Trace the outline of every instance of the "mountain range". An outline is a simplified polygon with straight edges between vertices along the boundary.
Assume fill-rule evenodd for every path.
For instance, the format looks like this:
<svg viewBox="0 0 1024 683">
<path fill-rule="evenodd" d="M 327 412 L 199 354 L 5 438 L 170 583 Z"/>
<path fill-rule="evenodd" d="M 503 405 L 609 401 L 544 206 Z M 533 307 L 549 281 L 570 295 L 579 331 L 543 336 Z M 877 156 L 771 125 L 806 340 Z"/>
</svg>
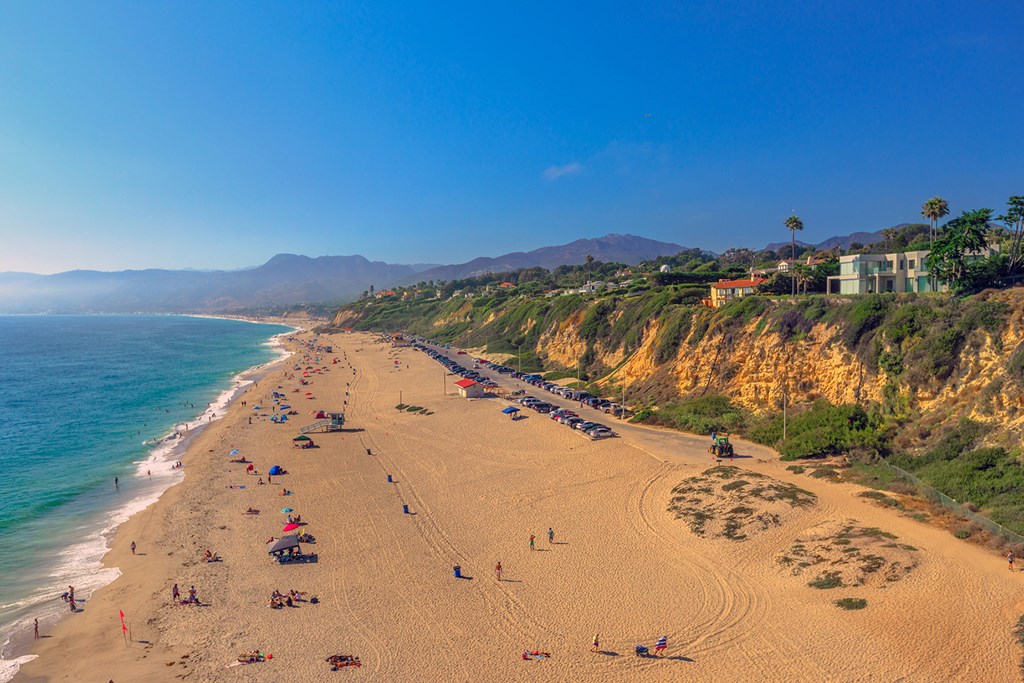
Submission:
<svg viewBox="0 0 1024 683">
<path fill-rule="evenodd" d="M 361 255 L 312 257 L 280 253 L 258 267 L 239 270 L 219 271 L 147 269 L 110 272 L 77 270 L 50 275 L 15 272 L 0 272 L 0 313 L 81 312 L 229 313 L 246 309 L 308 304 L 341 303 L 353 300 L 372 285 L 377 289 L 420 282 L 462 279 L 482 274 L 539 266 L 547 269 L 583 263 L 588 255 L 599 261 L 634 265 L 645 260 L 679 253 L 683 246 L 627 234 L 611 234 L 596 238 L 576 240 L 564 245 L 544 247 L 526 252 L 514 252 L 495 257 L 481 257 L 456 265 L 421 264 L 407 265 L 370 261 Z M 832 237 L 812 246 L 825 250 L 837 245 L 848 247 L 851 242 L 871 243 L 883 239 L 880 231 Z M 767 245 L 771 250 L 790 245 L 788 241 Z"/>
<path fill-rule="evenodd" d="M 621 263 L 634 266 L 642 261 L 679 253 L 685 247 L 672 243 L 667 243 L 627 234 L 610 234 L 599 238 L 576 240 L 564 245 L 539 248 L 528 252 L 514 252 L 496 257 L 480 257 L 461 264 L 441 266 L 420 272 L 413 277 L 408 277 L 397 284 L 412 284 L 419 282 L 462 279 L 488 273 L 513 271 L 517 269 L 538 266 L 551 270 L 561 265 L 571 265 L 584 263 L 587 256 L 592 256 L 596 261 Z"/>
<path fill-rule="evenodd" d="M 601 238 L 580 240 L 564 245 L 471 260 L 463 264 L 444 266 L 433 264 L 404 265 L 370 261 L 362 256 L 324 256 L 315 258 L 290 254 L 278 254 L 259 267 L 233 271 L 210 271 L 150 269 L 109 272 L 77 270 L 50 275 L 12 272 L 0 273 L 0 313 L 75 312 L 101 312 L 110 313 L 143 312 L 169 313 L 180 312 L 218 313 L 254 308 L 311 303 L 342 303 L 356 298 L 365 290 L 421 281 L 455 279 L 479 274 L 535 266 L 553 268 L 559 265 L 583 263 L 588 254 L 599 260 L 635 264 L 645 259 L 677 253 L 684 247 L 629 235 L 609 235 Z"/>
<path fill-rule="evenodd" d="M 848 235 L 834 236 L 815 244 L 807 243 L 797 239 L 796 245 L 804 248 L 811 246 L 817 250 L 826 251 L 838 246 L 843 249 L 849 249 L 851 244 L 855 242 L 865 245 L 884 240 L 884 233 L 880 230 L 872 232 L 855 232 Z M 774 251 L 791 246 L 791 241 L 769 243 L 765 248 Z M 893 227 L 898 228 L 910 224 L 901 224 Z"/>
</svg>

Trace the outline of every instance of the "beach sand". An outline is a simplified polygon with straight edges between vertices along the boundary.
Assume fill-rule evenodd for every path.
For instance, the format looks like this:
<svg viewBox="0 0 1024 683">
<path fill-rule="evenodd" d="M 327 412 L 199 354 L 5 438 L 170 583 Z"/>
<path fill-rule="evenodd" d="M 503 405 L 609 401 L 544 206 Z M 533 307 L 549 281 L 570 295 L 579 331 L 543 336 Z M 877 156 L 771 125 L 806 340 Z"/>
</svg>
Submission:
<svg viewBox="0 0 1024 683">
<path fill-rule="evenodd" d="M 185 458 L 185 480 L 119 528 L 105 563 L 123 570 L 120 579 L 89 597 L 82 611 L 49 628 L 15 681 L 316 681 L 348 676 L 377 681 L 573 680 L 578 681 L 855 681 L 1016 680 L 1020 653 L 1009 632 L 1024 608 L 1018 586 L 1024 579 L 995 554 L 858 497 L 859 487 L 829 483 L 788 472 L 771 451 L 740 442 L 736 465 L 806 489 L 817 496 L 816 504 L 787 511 L 780 522 L 742 542 L 697 536 L 668 510 L 674 486 L 711 466 L 704 439 L 640 428 L 622 429 L 623 438 L 594 442 L 529 410 L 524 420 L 509 421 L 500 399 L 460 400 L 439 364 L 413 349 L 393 349 L 359 334 L 331 336 L 334 349 L 307 389 L 281 377 L 301 354 L 271 372 L 237 402 L 193 442 Z M 815 526 L 847 520 L 884 530 L 913 547 L 916 566 L 897 582 L 817 591 L 776 559 Z M 294 508 L 316 538 L 314 564 L 280 565 L 268 558 L 264 541 L 281 533 L 285 506 Z M 347 410 L 347 432 L 313 435 L 320 449 L 293 450 L 292 439 L 314 409 Z M 250 408 L 280 386 L 300 414 L 283 426 L 263 418 L 249 425 Z M 226 456 L 236 447 L 264 473 L 276 463 L 290 472 L 264 487 Z M 320 601 L 280 610 L 265 607 L 272 590 L 304 590 Z M 363 668 L 332 673 L 323 659 L 332 654 L 358 654 Z M 184 594 L 194 584 L 205 607 L 172 606 L 171 587 L 176 581 Z M 661 635 L 669 637 L 665 658 L 636 658 L 634 644 L 652 646 Z M 274 654 L 270 661 L 225 669 L 239 653 L 255 649 Z M 866 597 L 867 609 L 844 612 L 831 603 L 841 597 Z M 402 402 L 426 407 L 432 415 L 396 411 Z M 132 643 L 122 640 L 118 609 L 130 623 Z M 550 659 L 523 661 L 524 650 L 550 652 Z M 210 564 L 199 561 L 208 547 L 224 559 Z M 595 632 L 600 634 L 600 653 L 589 651 Z M 453 565 L 461 565 L 464 579 L 453 578 Z M 494 575 L 499 560 L 504 570 L 501 583 Z"/>
</svg>

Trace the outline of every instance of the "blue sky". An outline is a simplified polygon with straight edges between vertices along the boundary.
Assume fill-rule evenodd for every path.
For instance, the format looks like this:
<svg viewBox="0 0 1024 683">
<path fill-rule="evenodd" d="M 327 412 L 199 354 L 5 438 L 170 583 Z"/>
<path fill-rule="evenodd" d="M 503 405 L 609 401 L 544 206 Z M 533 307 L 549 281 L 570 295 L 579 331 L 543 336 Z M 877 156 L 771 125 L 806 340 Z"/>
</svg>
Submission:
<svg viewBox="0 0 1024 683">
<path fill-rule="evenodd" d="M 919 219 L 920 203 L 937 193 L 947 198 L 953 211 L 984 206 L 1001 210 L 1010 194 L 1024 194 L 1024 67 L 1024 5 L 1018 2 L 914 2 L 642 3 L 388 3 L 13 2 L 0 4 L 0 270 L 52 272 L 74 268 L 239 267 L 260 264 L 275 253 L 362 254 L 376 261 L 449 263 L 621 231 L 714 250 L 789 239 L 782 221 L 794 210 L 804 219 L 806 241 Z"/>
</svg>

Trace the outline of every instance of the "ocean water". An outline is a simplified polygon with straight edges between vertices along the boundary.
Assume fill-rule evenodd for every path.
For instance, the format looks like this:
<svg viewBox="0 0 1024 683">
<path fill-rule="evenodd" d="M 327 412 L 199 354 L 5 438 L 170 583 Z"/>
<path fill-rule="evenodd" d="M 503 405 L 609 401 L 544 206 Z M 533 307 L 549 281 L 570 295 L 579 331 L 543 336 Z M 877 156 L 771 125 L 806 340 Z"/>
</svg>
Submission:
<svg viewBox="0 0 1024 683">
<path fill-rule="evenodd" d="M 177 316 L 96 316 L 0 316 L 0 619 L 0 654 L 9 658 L 24 646 L 34 616 L 45 625 L 67 608 L 58 596 L 71 584 L 86 601 L 90 592 L 116 578 L 116 570 L 100 570 L 100 562 L 114 527 L 151 502 L 184 474 L 169 465 L 180 457 L 184 439 L 175 438 L 175 432 L 193 434 L 247 382 L 240 373 L 275 360 L 283 353 L 271 338 L 293 328 L 231 320 Z M 0 682 L 14 674 L 15 661 L 0 661 Z"/>
</svg>

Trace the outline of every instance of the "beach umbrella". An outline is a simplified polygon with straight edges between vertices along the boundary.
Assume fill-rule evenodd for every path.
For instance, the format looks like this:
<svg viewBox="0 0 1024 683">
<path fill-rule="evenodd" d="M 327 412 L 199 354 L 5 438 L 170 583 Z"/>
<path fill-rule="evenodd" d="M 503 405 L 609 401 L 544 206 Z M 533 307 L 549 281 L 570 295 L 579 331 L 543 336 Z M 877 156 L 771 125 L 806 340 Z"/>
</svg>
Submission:
<svg viewBox="0 0 1024 683">
<path fill-rule="evenodd" d="M 309 437 L 304 435 L 300 435 L 294 438 L 293 437 L 293 441 L 309 441 L 312 439 Z"/>
<path fill-rule="evenodd" d="M 268 548 L 268 553 L 282 552 L 290 549 L 291 548 L 299 548 L 299 542 L 296 536 L 287 536 L 267 544 Z"/>
<path fill-rule="evenodd" d="M 233 456 L 240 452 L 240 449 L 233 449 L 229 454 L 229 456 Z"/>
<path fill-rule="evenodd" d="M 520 409 L 510 406 L 502 410 L 503 413 L 508 414 L 513 414 L 511 413 L 519 412 Z"/>
<path fill-rule="evenodd" d="M 282 532 L 292 531 L 299 528 L 301 526 L 295 523 L 288 523 L 283 527 Z"/>
<path fill-rule="evenodd" d="M 256 406 L 255 407 L 254 405 L 253 410 L 255 410 L 253 411 L 262 409 L 262 407 L 258 405 Z"/>
<path fill-rule="evenodd" d="M 293 509 L 289 507 L 287 507 L 282 509 L 281 508 L 281 513 L 288 513 L 293 512 Z"/>
<path fill-rule="evenodd" d="M 312 392 L 306 392 L 305 395 L 308 396 L 312 395 Z"/>
</svg>

